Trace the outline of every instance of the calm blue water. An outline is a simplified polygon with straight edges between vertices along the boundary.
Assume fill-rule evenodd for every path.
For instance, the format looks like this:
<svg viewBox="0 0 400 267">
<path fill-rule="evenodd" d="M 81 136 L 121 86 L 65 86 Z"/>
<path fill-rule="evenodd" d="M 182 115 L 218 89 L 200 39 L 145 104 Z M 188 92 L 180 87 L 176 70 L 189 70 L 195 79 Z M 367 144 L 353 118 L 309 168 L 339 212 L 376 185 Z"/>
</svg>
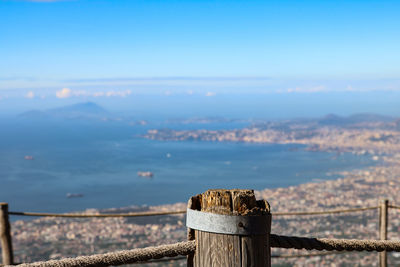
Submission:
<svg viewBox="0 0 400 267">
<path fill-rule="evenodd" d="M 56 123 L 8 121 L 2 121 L 0 135 L 0 201 L 9 202 L 11 210 L 59 212 L 82 210 L 88 208 L 105 208 L 147 204 L 149 205 L 179 202 L 186 202 L 189 197 L 211 188 L 245 188 L 260 189 L 290 186 L 312 181 L 314 179 L 333 179 L 337 177 L 326 173 L 365 167 L 374 164 L 369 156 L 356 156 L 351 154 L 337 155 L 332 153 L 312 152 L 304 151 L 304 146 L 294 145 L 269 145 L 234 143 L 194 142 L 162 142 L 143 139 L 136 137 L 152 125 L 145 127 L 138 126 L 134 127 L 116 123 L 91 124 L 75 122 Z M 153 180 L 137 177 L 137 171 L 150 171 L 154 173 Z M 66 193 L 81 193 L 85 196 L 81 198 L 66 199 Z M 33 155 L 35 160 L 24 160 L 25 155 Z"/>
</svg>

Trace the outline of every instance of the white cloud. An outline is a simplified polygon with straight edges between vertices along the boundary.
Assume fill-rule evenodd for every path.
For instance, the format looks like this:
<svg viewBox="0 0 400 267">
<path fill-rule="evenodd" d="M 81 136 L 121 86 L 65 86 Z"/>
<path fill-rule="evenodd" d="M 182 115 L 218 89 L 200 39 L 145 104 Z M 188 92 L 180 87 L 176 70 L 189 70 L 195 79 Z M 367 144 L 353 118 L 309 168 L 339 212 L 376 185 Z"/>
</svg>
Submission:
<svg viewBox="0 0 400 267">
<path fill-rule="evenodd" d="M 33 99 L 35 97 L 35 93 L 32 91 L 30 91 L 26 93 L 25 98 Z"/>
<path fill-rule="evenodd" d="M 105 96 L 110 97 L 118 96 L 121 97 L 125 97 L 131 94 L 132 93 L 131 90 L 126 90 L 124 91 L 108 91 L 104 93 Z M 101 92 L 96 92 L 99 93 L 103 93 Z"/>
<path fill-rule="evenodd" d="M 56 97 L 59 98 L 68 98 L 72 96 L 72 90 L 68 88 L 65 88 L 61 89 L 62 90 L 56 92 Z"/>
<path fill-rule="evenodd" d="M 217 94 L 214 92 L 207 92 L 205 95 L 205 96 L 210 97 L 214 96 Z"/>
<path fill-rule="evenodd" d="M 301 87 L 289 88 L 285 90 L 280 89 L 275 92 L 282 93 L 312 93 L 323 92 L 327 92 L 328 90 L 325 86 L 321 85 L 320 86 L 310 87 Z"/>
<path fill-rule="evenodd" d="M 115 91 L 116 90 L 108 91 L 102 91 L 90 92 L 83 90 L 72 90 L 68 88 L 64 88 L 61 90 L 56 92 L 57 99 L 58 98 L 81 97 L 83 96 L 94 97 L 125 97 L 131 94 L 132 92 L 131 90 Z"/>
</svg>

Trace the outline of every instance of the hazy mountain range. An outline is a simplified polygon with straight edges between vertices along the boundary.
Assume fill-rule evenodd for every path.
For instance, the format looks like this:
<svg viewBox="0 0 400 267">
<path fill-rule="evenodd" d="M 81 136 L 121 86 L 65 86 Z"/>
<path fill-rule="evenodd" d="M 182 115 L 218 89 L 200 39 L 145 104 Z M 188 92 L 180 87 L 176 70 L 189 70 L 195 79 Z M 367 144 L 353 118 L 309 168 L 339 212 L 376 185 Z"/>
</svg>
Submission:
<svg viewBox="0 0 400 267">
<path fill-rule="evenodd" d="M 132 121 L 132 117 L 124 117 L 107 110 L 101 106 L 93 102 L 85 102 L 45 110 L 31 110 L 18 115 L 19 118 L 30 119 L 40 119 L 44 120 L 49 119 L 54 119 L 83 120 L 121 121 Z M 284 121 L 279 121 L 279 126 L 284 127 L 285 122 L 291 124 L 295 123 L 312 124 L 320 126 L 340 126 L 344 127 L 354 125 L 377 122 L 386 123 L 394 122 L 399 124 L 400 119 L 390 116 L 382 115 L 371 113 L 360 113 L 347 116 L 341 116 L 334 114 L 329 114 L 323 117 L 310 119 L 308 118 L 301 118 Z M 240 121 L 243 122 L 243 119 L 238 120 L 219 117 L 189 117 L 180 119 L 167 120 L 166 125 L 171 123 L 176 124 L 192 124 L 223 123 L 232 123 Z M 138 124 L 144 124 L 144 121 L 139 121 Z M 266 119 L 264 122 L 260 122 L 261 124 L 267 122 Z M 249 124 L 251 121 L 249 118 Z"/>
</svg>

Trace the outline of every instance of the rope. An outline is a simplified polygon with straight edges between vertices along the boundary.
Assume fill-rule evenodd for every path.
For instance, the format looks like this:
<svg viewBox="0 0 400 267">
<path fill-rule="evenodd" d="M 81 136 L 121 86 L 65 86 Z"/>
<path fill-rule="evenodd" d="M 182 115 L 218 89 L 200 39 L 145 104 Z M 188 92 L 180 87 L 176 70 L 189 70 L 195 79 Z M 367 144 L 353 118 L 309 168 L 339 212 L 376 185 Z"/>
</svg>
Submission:
<svg viewBox="0 0 400 267">
<path fill-rule="evenodd" d="M 181 210 L 179 211 L 153 212 L 143 212 L 127 213 L 105 214 L 76 214 L 72 213 L 66 214 L 52 213 L 30 212 L 20 212 L 10 211 L 8 215 L 23 216 L 50 217 L 65 217 L 80 218 L 103 217 L 134 217 L 149 216 L 166 215 L 185 214 L 187 210 Z M 378 206 L 371 206 L 373 207 L 368 207 L 348 209 L 341 209 L 321 211 L 315 211 L 293 212 L 272 212 L 271 214 L 274 216 L 304 215 L 322 215 L 327 214 L 348 213 L 362 211 L 371 210 L 379 208 Z M 390 208 L 400 209 L 400 206 L 389 205 Z"/>
<path fill-rule="evenodd" d="M 129 250 L 110 253 L 87 256 L 82 256 L 74 258 L 67 258 L 59 260 L 54 260 L 17 265 L 20 267 L 94 267 L 113 266 L 130 264 L 140 262 L 148 261 L 152 259 L 159 259 L 165 257 L 185 256 L 191 254 L 195 251 L 195 241 L 188 241 L 173 244 Z"/>
<path fill-rule="evenodd" d="M 270 213 L 274 216 L 278 216 L 297 215 L 316 215 L 331 214 L 344 213 L 348 213 L 362 211 L 371 210 L 379 208 L 378 206 L 374 206 L 370 207 L 355 208 L 349 209 L 340 209 L 323 211 L 319 211 L 299 212 L 280 212 Z"/>
<path fill-rule="evenodd" d="M 379 251 L 377 252 L 386 251 L 393 251 L 400 252 L 400 241 L 378 240 L 368 240 L 346 239 L 338 239 L 316 238 L 296 237 L 282 236 L 270 234 L 271 247 L 280 248 L 288 248 L 313 250 L 344 251 Z"/>
<path fill-rule="evenodd" d="M 75 258 L 69 258 L 58 260 L 52 260 L 44 262 L 39 262 L 28 264 L 22 264 L 17 266 L 24 267 L 93 267 L 113 266 L 130 264 L 138 262 L 143 262 L 155 259 L 160 259 L 164 257 L 172 257 L 189 255 L 195 252 L 196 246 L 195 241 L 188 241 L 174 244 L 143 248 L 103 254 L 99 254 L 90 256 L 82 256 Z M 287 248 L 314 250 L 343 251 L 393 251 L 400 252 L 400 241 L 376 240 L 339 239 L 315 238 L 297 237 L 281 236 L 270 234 L 270 241 L 271 247 L 278 248 Z M 318 256 L 323 254 L 313 254 L 303 256 Z M 289 255 L 280 255 L 288 257 Z M 289 256 L 294 257 L 294 254 Z"/>
<path fill-rule="evenodd" d="M 81 218 L 102 217 L 133 217 L 150 216 L 165 215 L 182 214 L 186 213 L 186 210 L 180 210 L 182 211 L 178 211 L 156 212 L 139 212 L 133 213 L 111 214 L 74 214 L 72 213 L 68 214 L 48 213 L 26 212 L 9 212 L 10 215 L 25 216 L 29 216 L 50 217 L 68 217 Z"/>
<path fill-rule="evenodd" d="M 389 208 L 396 209 L 400 209 L 400 206 L 392 205 L 388 205 Z"/>
</svg>

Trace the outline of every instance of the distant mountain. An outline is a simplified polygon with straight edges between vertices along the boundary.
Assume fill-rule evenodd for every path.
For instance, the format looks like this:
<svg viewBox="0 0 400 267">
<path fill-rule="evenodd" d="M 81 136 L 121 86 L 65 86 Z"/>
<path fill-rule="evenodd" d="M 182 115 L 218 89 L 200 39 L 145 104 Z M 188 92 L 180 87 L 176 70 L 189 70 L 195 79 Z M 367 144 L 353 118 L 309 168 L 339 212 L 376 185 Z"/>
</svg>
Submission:
<svg viewBox="0 0 400 267">
<path fill-rule="evenodd" d="M 42 111 L 40 110 L 33 110 L 25 112 L 19 115 L 19 117 L 26 118 L 34 118 L 38 119 L 45 118 L 52 118 L 75 119 L 100 119 L 106 117 L 110 113 L 100 106 L 95 103 L 91 102 L 87 102 L 85 103 L 80 103 L 52 109 Z"/>
<path fill-rule="evenodd" d="M 392 122 L 395 118 L 391 116 L 382 115 L 378 114 L 368 113 L 360 113 L 356 114 L 349 116 L 349 118 L 355 121 L 370 122 Z"/>
<path fill-rule="evenodd" d="M 343 117 L 333 114 L 329 114 L 317 120 L 318 124 L 323 125 L 333 125 L 342 124 L 346 122 L 347 121 L 345 117 Z"/>
<path fill-rule="evenodd" d="M 90 115 L 103 115 L 108 113 L 105 109 L 95 103 L 91 102 L 88 102 L 84 103 L 80 103 L 72 105 L 62 107 L 48 110 L 47 112 L 52 114 L 53 115 L 77 115 L 81 114 Z"/>
<path fill-rule="evenodd" d="M 338 127 L 347 128 L 362 128 L 377 127 L 378 124 L 381 129 L 390 129 L 394 127 L 400 128 L 400 119 L 395 117 L 388 116 L 370 113 L 359 113 L 348 116 L 341 116 L 334 114 L 329 114 L 323 117 L 317 118 L 298 118 L 287 120 L 268 121 L 260 122 L 251 125 L 251 127 L 262 129 L 272 129 L 285 132 L 290 132 L 294 129 L 306 129 L 308 130 L 315 129 L 326 126 Z"/>
<path fill-rule="evenodd" d="M 368 113 L 359 113 L 346 117 L 344 117 L 333 114 L 329 114 L 320 119 L 317 119 L 317 123 L 320 125 L 344 126 L 346 125 L 362 123 L 375 122 L 391 122 L 395 119 L 393 117 L 376 114 Z"/>
</svg>

